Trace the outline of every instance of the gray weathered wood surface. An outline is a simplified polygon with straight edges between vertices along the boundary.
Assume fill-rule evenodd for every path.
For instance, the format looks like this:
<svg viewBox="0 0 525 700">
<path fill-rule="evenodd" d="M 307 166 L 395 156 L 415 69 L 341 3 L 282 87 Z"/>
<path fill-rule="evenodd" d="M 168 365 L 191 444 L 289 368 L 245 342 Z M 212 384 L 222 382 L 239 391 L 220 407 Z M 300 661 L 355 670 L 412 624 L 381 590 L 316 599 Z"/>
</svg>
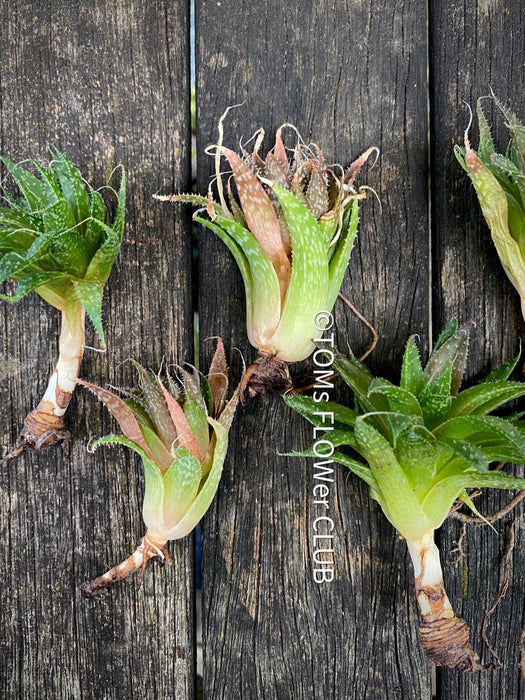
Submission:
<svg viewBox="0 0 525 700">
<path fill-rule="evenodd" d="M 213 167 L 203 148 L 217 139 L 217 120 L 228 106 L 242 103 L 225 120 L 225 143 L 233 148 L 264 126 L 268 148 L 280 123 L 294 122 L 305 140 L 318 142 L 328 160 L 346 165 L 371 144 L 382 151 L 378 164 L 360 178 L 377 191 L 381 207 L 371 192 L 362 208 L 360 232 L 343 291 L 377 327 L 381 341 L 368 363 L 392 379 L 408 335 L 419 333 L 424 350 L 452 316 L 477 322 L 470 353 L 471 378 L 514 355 L 524 332 L 517 299 L 499 266 L 470 184 L 452 155 L 469 117 L 463 99 L 472 103 L 490 87 L 525 117 L 525 25 L 520 0 L 431 3 L 428 18 L 424 3 L 361 0 L 299 3 L 196 0 L 197 178 L 199 191 L 205 192 Z M 431 699 L 433 670 L 418 646 L 411 566 L 404 547 L 362 487 L 340 469 L 328 497 L 335 528 L 336 581 L 318 586 L 312 576 L 313 475 L 310 462 L 277 454 L 307 445 L 311 429 L 278 399 L 256 400 L 237 413 L 220 492 L 203 525 L 204 698 L 213 700 L 236 698 Z M 189 58 L 189 3 L 183 1 L 3 2 L 0 35 L 0 152 L 13 160 L 46 155 L 50 145 L 65 151 L 95 186 L 103 184 L 114 166 L 124 164 L 129 177 L 126 240 L 109 282 L 105 304 L 108 354 L 86 352 L 81 375 L 100 384 L 126 385 L 131 379 L 130 356 L 152 367 L 192 358 L 191 240 L 188 210 L 151 201 L 152 193 L 187 190 L 190 183 Z M 0 694 L 3 698 L 194 698 L 195 689 L 194 559 L 192 538 L 171 545 L 173 568 L 150 567 L 139 593 L 131 580 L 92 602 L 81 599 L 78 585 L 128 554 L 143 533 L 140 512 L 142 485 L 139 462 L 123 449 L 85 451 L 90 438 L 107 433 L 114 424 L 89 394 L 79 392 L 67 415 L 76 437 L 67 445 L 0 465 Z M 506 665 L 502 670 L 466 676 L 437 670 L 437 699 L 518 698 L 525 695 L 520 675 L 517 639 L 524 620 L 522 507 L 499 525 L 499 536 L 486 528 L 468 532 L 466 559 L 452 567 L 459 524 L 450 520 L 440 536 L 447 588 L 458 612 L 472 625 L 474 648 L 482 650 L 479 627 L 501 584 L 509 520 L 514 517 L 516 537 L 509 591 L 488 626 L 488 636 Z M 56 357 L 57 314 L 34 295 L 13 306 L 0 304 L 0 444 L 3 453 L 12 446 L 25 413 L 38 401 Z M 200 232 L 199 303 L 202 366 L 206 368 L 212 349 L 209 336 L 223 336 L 234 372 L 255 357 L 244 331 L 244 294 L 238 269 L 222 244 L 208 231 Z M 359 352 L 367 346 L 367 332 L 340 302 L 336 307 L 337 340 Z M 495 134 L 501 148 L 507 142 L 502 120 L 496 120 Z M 506 499 L 488 496 L 481 505 L 488 512 Z M 430 103 L 430 160 L 427 137 L 428 99 Z M 333 398 L 345 396 L 338 384 Z"/>
<path fill-rule="evenodd" d="M 104 355 L 87 350 L 81 374 L 99 384 L 130 385 L 132 373 L 127 357 L 141 357 L 144 364 L 156 369 L 164 356 L 172 361 L 192 358 L 192 330 L 190 265 L 191 247 L 188 221 L 155 204 L 151 196 L 157 190 L 188 188 L 190 168 L 188 9 L 185 3 L 153 2 L 22 2 L 2 2 L 0 37 L 1 153 L 15 161 L 37 156 L 47 160 L 49 146 L 58 147 L 72 159 L 95 187 L 104 185 L 113 168 L 122 163 L 129 177 L 126 240 L 109 282 L 105 304 L 108 352 Z M 172 547 L 175 562 L 170 572 L 152 566 L 139 593 L 132 582 L 115 589 L 109 597 L 87 601 L 80 598 L 79 585 L 129 555 L 144 532 L 140 516 L 141 490 L 140 462 L 124 449 L 100 449 L 94 456 L 85 451 L 90 438 L 113 431 L 114 424 L 90 394 L 79 391 L 68 414 L 68 425 L 76 433 L 71 443 L 38 456 L 27 454 L 0 467 L 0 587 L 0 696 L 4 698 L 167 698 L 193 696 L 195 659 L 193 544 L 191 538 Z M 0 304 L 1 358 L 2 452 L 13 445 L 26 412 L 38 402 L 56 358 L 59 315 L 33 295 L 14 306 Z M 86 343 L 98 345 L 93 332 L 89 329 Z"/>
</svg>

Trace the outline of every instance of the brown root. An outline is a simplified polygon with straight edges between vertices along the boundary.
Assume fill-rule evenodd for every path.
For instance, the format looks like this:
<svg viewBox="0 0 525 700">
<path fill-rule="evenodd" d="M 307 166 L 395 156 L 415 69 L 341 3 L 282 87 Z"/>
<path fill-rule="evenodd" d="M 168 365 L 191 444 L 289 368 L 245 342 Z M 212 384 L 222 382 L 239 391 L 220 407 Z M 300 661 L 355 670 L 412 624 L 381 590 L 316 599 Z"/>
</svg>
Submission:
<svg viewBox="0 0 525 700">
<path fill-rule="evenodd" d="M 70 434 L 65 428 L 63 418 L 59 417 L 54 414 L 52 404 L 46 401 L 41 401 L 38 407 L 27 414 L 22 428 L 20 432 L 16 448 L 10 451 L 1 461 L 5 462 L 17 456 L 26 450 L 37 452 L 41 452 L 53 445 L 70 438 Z"/>
<path fill-rule="evenodd" d="M 244 391 L 248 392 L 249 397 L 260 396 L 280 395 L 288 391 L 293 387 L 287 363 L 280 359 L 275 355 L 260 349 L 256 359 L 245 373 L 240 388 L 241 403 L 245 404 Z"/>
<path fill-rule="evenodd" d="M 32 411 L 27 415 L 19 436 L 18 442 L 18 446 L 27 449 L 34 451 L 42 451 L 48 447 L 70 437 L 69 432 L 65 430 L 63 417 L 59 417 L 54 414 L 52 404 L 42 401 L 37 408 Z"/>
<path fill-rule="evenodd" d="M 108 571 L 104 574 L 90 581 L 85 582 L 81 587 L 81 592 L 84 597 L 91 598 L 100 594 L 115 583 L 124 579 L 137 571 L 141 571 L 139 582 L 139 588 L 142 583 L 145 567 L 148 561 L 154 558 L 157 558 L 171 565 L 172 561 L 166 546 L 167 541 L 153 535 L 148 531 L 141 541 L 135 552 L 121 563 Z"/>
<path fill-rule="evenodd" d="M 454 615 L 453 617 L 447 618 L 430 619 L 425 616 L 420 620 L 419 639 L 429 660 L 437 665 L 446 667 L 465 672 L 471 672 L 485 668 L 478 663 L 478 656 L 470 647 L 469 641 L 470 629 L 463 619 Z"/>
</svg>

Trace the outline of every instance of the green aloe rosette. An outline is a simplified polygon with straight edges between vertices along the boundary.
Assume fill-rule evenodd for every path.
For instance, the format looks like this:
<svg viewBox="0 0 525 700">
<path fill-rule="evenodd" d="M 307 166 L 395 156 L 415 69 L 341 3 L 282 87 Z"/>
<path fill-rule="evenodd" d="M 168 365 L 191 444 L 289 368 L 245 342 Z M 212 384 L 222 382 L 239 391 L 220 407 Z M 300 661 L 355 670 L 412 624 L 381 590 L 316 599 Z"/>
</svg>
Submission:
<svg viewBox="0 0 525 700">
<path fill-rule="evenodd" d="M 144 469 L 145 488 L 142 514 L 146 528 L 146 532 L 135 552 L 122 563 L 82 586 L 82 592 L 87 597 L 93 597 L 114 583 L 145 567 L 149 560 L 155 558 L 171 562 L 166 545 L 168 541 L 184 537 L 191 532 L 208 509 L 218 488 L 228 444 L 228 433 L 238 400 L 239 390 L 227 401 L 228 373 L 223 344 L 220 339 L 207 377 L 181 369 L 179 384 L 168 376 L 164 381 L 134 361 L 138 376 L 138 386 L 127 394 L 125 399 L 110 391 L 80 380 L 80 384 L 91 390 L 104 404 L 119 423 L 123 434 L 110 434 L 93 442 L 93 449 L 104 444 L 120 444 L 132 449 L 140 455 Z"/>
<path fill-rule="evenodd" d="M 459 328 L 453 321 L 439 338 L 426 366 L 422 365 L 414 338 L 409 338 L 404 355 L 399 386 L 372 374 L 355 358 L 337 355 L 334 367 L 355 394 L 355 407 L 342 406 L 334 402 L 316 402 L 312 397 L 284 396 L 285 401 L 321 430 L 326 430 L 324 437 L 332 447 L 326 457 L 345 466 L 368 485 L 371 497 L 378 502 L 387 518 L 406 541 L 414 566 L 416 595 L 420 611 L 420 639 L 427 655 L 434 663 L 465 671 L 481 668 L 469 644 L 469 629 L 464 620 L 456 616 L 444 589 L 439 553 L 434 541 L 434 532 L 443 523 L 456 499 L 462 499 L 475 510 L 466 488 L 525 489 L 525 480 L 489 468 L 492 462 L 525 462 L 525 421 L 491 415 L 494 411 L 507 402 L 525 395 L 525 385 L 508 379 L 519 358 L 500 367 L 479 383 L 460 391 L 467 356 L 468 328 Z M 314 455 L 313 448 L 303 454 Z"/>
<path fill-rule="evenodd" d="M 292 149 L 285 148 L 281 133 L 288 123 L 277 130 L 274 146 L 263 159 L 259 153 L 264 134 L 262 129 L 256 134 L 253 152 L 238 154 L 222 145 L 222 123 L 219 142 L 216 148 L 216 182 L 219 202 L 214 201 L 210 190 L 208 197 L 193 195 L 157 196 L 160 200 L 188 202 L 203 209 L 196 214 L 195 220 L 214 232 L 226 245 L 234 257 L 242 275 L 245 289 L 248 339 L 258 351 L 257 358 L 245 375 L 241 393 L 246 389 L 250 395 L 280 394 L 291 387 L 288 364 L 306 359 L 314 349 L 313 339 L 320 334 L 315 320 L 319 312 L 332 310 L 339 292 L 357 234 L 360 201 L 365 197 L 364 188 L 355 189 L 355 178 L 375 148 L 369 149 L 346 170 L 328 166 L 318 145 L 299 143 Z M 221 156 L 226 158 L 232 173 L 224 190 L 220 166 Z"/>
<path fill-rule="evenodd" d="M 83 355 L 85 340 L 85 314 L 90 318 L 103 345 L 104 337 L 101 314 L 103 290 L 120 249 L 125 221 L 125 174 L 122 170 L 115 213 L 111 221 L 107 222 L 106 204 L 100 193 L 86 184 L 77 168 L 58 150 L 47 168 L 37 161 L 29 161 L 37 175 L 2 157 L 3 163 L 19 191 L 18 197 L 2 190 L 6 206 L 0 207 L 0 283 L 11 280 L 16 283 L 13 294 L 0 294 L 1 299 L 11 302 L 18 301 L 33 290 L 63 314 L 59 342 L 59 358 L 44 395 L 38 406 L 27 415 L 14 455 L 23 449 L 42 450 L 68 436 L 65 430 L 63 417 L 72 396 Z"/>
</svg>

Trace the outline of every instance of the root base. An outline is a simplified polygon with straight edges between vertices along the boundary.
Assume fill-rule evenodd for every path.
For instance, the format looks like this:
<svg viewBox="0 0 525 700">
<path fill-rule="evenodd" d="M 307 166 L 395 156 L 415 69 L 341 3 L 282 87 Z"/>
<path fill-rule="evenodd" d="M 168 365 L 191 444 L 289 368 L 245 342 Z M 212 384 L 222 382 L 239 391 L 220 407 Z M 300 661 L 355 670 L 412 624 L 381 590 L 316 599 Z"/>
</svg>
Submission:
<svg viewBox="0 0 525 700">
<path fill-rule="evenodd" d="M 248 368 L 244 376 L 240 389 L 241 403 L 245 403 L 244 394 L 246 390 L 249 397 L 260 396 L 282 395 L 293 388 L 287 363 L 281 360 L 274 355 L 260 350 L 253 364 Z"/>
</svg>

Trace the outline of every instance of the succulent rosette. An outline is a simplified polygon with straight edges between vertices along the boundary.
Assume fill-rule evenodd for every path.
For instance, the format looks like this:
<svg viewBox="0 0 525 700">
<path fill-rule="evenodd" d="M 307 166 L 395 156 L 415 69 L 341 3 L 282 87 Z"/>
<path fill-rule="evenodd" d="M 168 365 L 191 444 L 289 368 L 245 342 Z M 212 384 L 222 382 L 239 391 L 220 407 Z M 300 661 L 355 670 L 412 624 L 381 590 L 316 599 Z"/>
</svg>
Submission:
<svg viewBox="0 0 525 700">
<path fill-rule="evenodd" d="M 123 434 L 111 434 L 94 441 L 92 449 L 104 444 L 120 444 L 132 449 L 140 455 L 144 468 L 145 488 L 142 515 L 147 530 L 135 552 L 121 564 L 82 586 L 82 592 L 87 597 L 93 597 L 114 583 L 145 567 L 146 563 L 154 557 L 171 562 L 166 545 L 169 540 L 182 538 L 192 531 L 209 507 L 215 495 L 221 475 L 228 444 L 228 433 L 238 400 L 239 390 L 227 401 L 228 373 L 223 344 L 220 339 L 207 377 L 201 376 L 196 372 L 179 369 L 179 382 L 168 376 L 163 380 L 134 361 L 138 377 L 138 387 L 125 392 L 127 398 L 122 398 L 113 392 L 80 380 L 80 384 L 91 390 L 104 404 L 119 423 Z"/>
<path fill-rule="evenodd" d="M 364 188 L 356 189 L 354 180 L 374 149 L 370 148 L 346 170 L 328 166 L 318 145 L 300 143 L 290 150 L 285 147 L 282 136 L 284 127 L 295 129 L 286 123 L 277 130 L 274 146 L 263 159 L 259 153 L 264 135 L 262 128 L 256 135 L 253 151 L 249 153 L 243 149 L 240 155 L 222 145 L 222 123 L 219 143 L 215 148 L 218 202 L 213 200 L 211 189 L 207 197 L 195 195 L 171 195 L 157 198 L 162 200 L 188 202 L 204 208 L 196 213 L 195 220 L 213 231 L 227 246 L 235 258 L 243 278 L 246 298 L 247 331 L 250 342 L 258 351 L 257 359 L 246 373 L 241 391 L 247 388 L 250 395 L 280 394 L 291 387 L 288 364 L 306 359 L 314 349 L 313 339 L 320 335 L 315 319 L 320 311 L 331 311 L 338 295 L 356 237 L 359 217 L 359 203 L 365 196 Z M 224 191 L 220 166 L 221 156 L 226 157 L 232 172 Z"/>
<path fill-rule="evenodd" d="M 355 408 L 302 396 L 284 396 L 285 401 L 323 432 L 321 442 L 303 454 L 337 462 L 345 466 L 368 485 L 371 497 L 378 502 L 387 518 L 405 540 L 414 566 L 416 596 L 420 611 L 420 640 L 429 659 L 435 663 L 464 671 L 472 671 L 482 668 L 469 643 L 469 628 L 464 620 L 455 614 L 444 588 L 439 552 L 434 540 L 434 532 L 445 520 L 457 498 L 477 512 L 466 488 L 525 489 L 525 480 L 489 467 L 492 462 L 525 462 L 525 422 L 515 416 L 503 417 L 490 414 L 507 402 L 525 396 L 525 384 L 508 380 L 519 358 L 504 364 L 480 382 L 460 391 L 466 363 L 469 327 L 459 328 L 453 320 L 441 335 L 426 365 L 422 365 L 414 338 L 409 338 L 404 355 L 399 386 L 374 375 L 355 358 L 337 355 L 334 367 L 355 394 Z"/>
<path fill-rule="evenodd" d="M 41 450 L 67 437 L 63 417 L 72 396 L 83 355 L 85 340 L 85 314 L 89 317 L 103 345 L 104 337 L 101 314 L 103 290 L 121 246 L 125 217 L 125 175 L 122 171 L 113 220 L 107 223 L 106 205 L 100 193 L 86 184 L 77 168 L 58 150 L 47 168 L 37 161 L 29 161 L 37 175 L 2 157 L 3 163 L 19 190 L 19 196 L 14 196 L 3 190 L 6 206 L 0 207 L 0 283 L 11 280 L 17 284 L 12 294 L 0 294 L 0 298 L 10 302 L 18 301 L 33 290 L 63 314 L 59 342 L 59 358 L 44 395 L 37 408 L 28 414 L 20 434 L 18 449 L 8 456 L 13 456 L 24 449 Z"/>
<path fill-rule="evenodd" d="M 455 153 L 458 160 L 468 174 L 475 188 L 484 217 L 489 227 L 499 258 L 508 277 L 520 295 L 522 312 L 525 319 L 525 127 L 512 112 L 493 96 L 495 103 L 505 118 L 511 139 L 505 155 L 497 153 L 491 136 L 490 129 L 481 107 L 481 100 L 478 100 L 477 111 L 479 126 L 479 146 L 477 151 L 472 150 L 467 133 L 465 137 L 465 148 L 455 147 Z"/>
</svg>

